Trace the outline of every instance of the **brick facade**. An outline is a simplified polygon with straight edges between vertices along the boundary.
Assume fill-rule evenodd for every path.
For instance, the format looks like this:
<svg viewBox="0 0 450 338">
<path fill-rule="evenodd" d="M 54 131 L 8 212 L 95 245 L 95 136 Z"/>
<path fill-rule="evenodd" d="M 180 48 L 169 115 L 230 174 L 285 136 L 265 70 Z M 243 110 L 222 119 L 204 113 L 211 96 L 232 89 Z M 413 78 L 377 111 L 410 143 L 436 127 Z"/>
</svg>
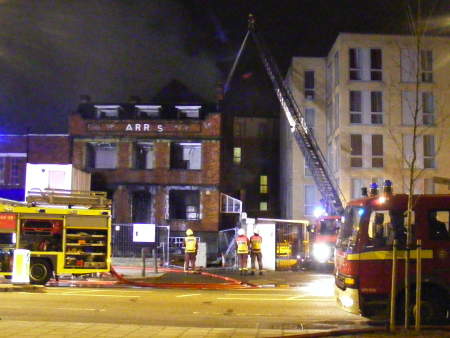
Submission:
<svg viewBox="0 0 450 338">
<path fill-rule="evenodd" d="M 217 113 L 209 113 L 204 118 L 167 120 L 159 119 L 144 120 L 86 119 L 78 114 L 71 115 L 69 121 L 70 134 L 73 139 L 72 160 L 75 167 L 91 171 L 94 189 L 101 189 L 109 191 L 113 197 L 114 219 L 115 223 L 133 223 L 133 193 L 142 192 L 150 196 L 146 206 L 150 211 L 149 222 L 159 225 L 169 225 L 172 231 L 185 231 L 188 227 L 197 232 L 217 232 L 219 225 L 219 202 L 221 131 L 221 115 Z M 199 201 L 199 219 L 171 219 L 169 211 L 169 196 L 171 190 L 188 190 L 198 191 Z M 201 167 L 195 170 L 171 168 L 171 145 L 175 142 L 193 142 L 201 144 Z M 88 168 L 89 144 L 107 142 L 115 145 L 117 150 L 117 159 L 115 167 L 110 169 Z M 134 163 L 135 145 L 140 141 L 151 142 L 153 146 L 154 161 L 151 169 L 137 169 Z"/>
</svg>

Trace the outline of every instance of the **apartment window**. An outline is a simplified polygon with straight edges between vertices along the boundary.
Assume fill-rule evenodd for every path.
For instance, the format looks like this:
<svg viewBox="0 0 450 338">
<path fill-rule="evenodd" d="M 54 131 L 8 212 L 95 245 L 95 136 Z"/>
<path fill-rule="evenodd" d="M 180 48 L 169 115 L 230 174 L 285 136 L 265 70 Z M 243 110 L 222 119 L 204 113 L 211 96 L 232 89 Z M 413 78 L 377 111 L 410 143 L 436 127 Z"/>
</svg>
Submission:
<svg viewBox="0 0 450 338">
<path fill-rule="evenodd" d="M 234 124 L 234 136 L 237 137 L 241 137 L 245 136 L 245 124 L 241 122 L 238 122 Z"/>
<path fill-rule="evenodd" d="M 427 83 L 433 82 L 433 60 L 432 51 L 430 50 L 421 50 L 421 78 L 422 82 L 429 82 Z"/>
<path fill-rule="evenodd" d="M 382 54 L 381 49 L 371 49 L 370 52 L 370 63 L 371 67 L 370 74 L 370 79 L 373 81 L 381 81 L 382 79 Z"/>
<path fill-rule="evenodd" d="M 147 191 L 141 190 L 143 191 L 134 191 L 132 194 L 132 208 L 131 212 L 132 216 L 132 223 L 142 223 L 147 224 L 151 223 L 151 194 Z"/>
<path fill-rule="evenodd" d="M 435 187 L 434 183 L 433 178 L 425 178 L 424 181 L 424 193 L 427 194 L 435 194 Z"/>
<path fill-rule="evenodd" d="M 362 78 L 362 66 L 361 53 L 361 49 L 357 48 L 353 48 L 349 49 L 349 58 L 350 80 L 361 80 Z"/>
<path fill-rule="evenodd" d="M 305 194 L 304 211 L 305 215 L 309 216 L 313 215 L 315 202 L 316 200 L 316 189 L 315 185 L 309 184 L 304 185 L 305 190 Z"/>
<path fill-rule="evenodd" d="M 372 167 L 375 168 L 382 168 L 383 166 L 383 136 L 381 135 L 372 135 Z"/>
<path fill-rule="evenodd" d="M 423 92 L 422 95 L 422 103 L 423 123 L 425 125 L 433 125 L 434 123 L 434 96 L 432 92 Z"/>
<path fill-rule="evenodd" d="M 431 50 L 420 50 L 420 78 L 416 80 L 417 72 L 417 50 L 410 48 L 411 49 L 403 48 L 401 51 L 401 77 L 402 81 L 407 82 L 415 82 L 420 79 L 423 82 L 433 82 L 433 55 Z"/>
<path fill-rule="evenodd" d="M 435 148 L 435 135 L 424 135 L 422 136 L 417 136 L 416 141 L 417 161 L 416 163 L 418 168 L 428 168 L 428 169 L 436 167 L 435 158 L 436 151 Z M 408 168 L 411 164 L 413 153 L 413 135 L 403 135 L 403 151 L 405 162 L 405 167 Z"/>
<path fill-rule="evenodd" d="M 87 153 L 88 157 L 87 162 L 89 168 L 102 169 L 112 169 L 116 168 L 117 164 L 117 145 L 114 143 L 88 143 L 88 149 Z"/>
<path fill-rule="evenodd" d="M 304 167 L 304 176 L 309 177 L 313 176 L 312 175 L 312 172 L 310 168 L 308 166 L 305 160 Z"/>
<path fill-rule="evenodd" d="M 362 189 L 365 185 L 364 184 L 364 180 L 360 178 L 352 178 L 351 181 L 351 198 L 354 199 L 361 198 L 362 196 Z"/>
<path fill-rule="evenodd" d="M 403 124 L 408 125 L 414 125 L 414 116 L 417 110 L 417 124 L 429 125 L 433 125 L 435 121 L 435 107 L 434 96 L 432 92 L 422 92 L 419 96 L 419 100 L 416 100 L 415 92 L 411 91 L 402 91 L 402 120 Z"/>
<path fill-rule="evenodd" d="M 201 143 L 181 143 L 171 143 L 171 162 L 170 169 L 176 169 L 197 170 L 201 169 Z"/>
<path fill-rule="evenodd" d="M 267 194 L 268 192 L 268 176 L 266 175 L 261 175 L 260 178 L 260 194 Z"/>
<path fill-rule="evenodd" d="M 6 164 L 6 158 L 4 157 L 0 157 L 0 184 L 5 184 L 5 176 L 6 168 L 5 170 Z"/>
<path fill-rule="evenodd" d="M 423 148 L 424 164 L 424 168 L 435 168 L 435 142 L 434 135 L 423 135 Z"/>
<path fill-rule="evenodd" d="M 315 96 L 315 84 L 314 71 L 305 71 L 304 74 L 304 85 L 305 91 L 304 95 L 306 100 L 314 100 Z"/>
<path fill-rule="evenodd" d="M 315 118 L 315 109 L 313 108 L 306 108 L 305 111 L 305 121 L 307 126 L 311 132 L 313 134 L 314 134 Z"/>
<path fill-rule="evenodd" d="M 406 48 L 402 48 L 401 51 L 401 78 L 402 82 L 415 82 L 416 80 L 417 66 L 417 54 L 415 50 L 413 49 Z"/>
<path fill-rule="evenodd" d="M 259 210 L 262 211 L 268 211 L 268 203 L 265 201 L 261 201 L 259 204 Z"/>
<path fill-rule="evenodd" d="M 171 190 L 169 193 L 169 215 L 170 219 L 194 220 L 198 220 L 200 218 L 199 214 L 200 206 L 200 192 L 197 190 Z"/>
<path fill-rule="evenodd" d="M 241 158 L 241 147 L 234 147 L 233 150 L 233 163 L 238 164 L 240 164 L 242 159 Z"/>
<path fill-rule="evenodd" d="M 351 167 L 356 168 L 360 167 L 359 168 L 363 166 L 362 155 L 362 135 L 358 134 L 352 134 L 351 137 Z"/>
<path fill-rule="evenodd" d="M 334 84 L 336 87 L 339 83 L 339 55 L 337 51 L 334 56 Z"/>
<path fill-rule="evenodd" d="M 154 167 L 154 147 L 153 143 L 147 142 L 138 142 L 135 146 L 135 168 L 140 169 L 153 169 Z"/>
<path fill-rule="evenodd" d="M 349 99 L 350 103 L 350 123 L 354 124 L 358 124 L 362 123 L 362 98 L 361 91 L 350 91 L 350 95 Z"/>
<path fill-rule="evenodd" d="M 378 91 L 372 91 L 371 94 L 371 123 L 374 124 L 382 124 L 383 122 L 383 113 L 382 92 Z"/>
</svg>

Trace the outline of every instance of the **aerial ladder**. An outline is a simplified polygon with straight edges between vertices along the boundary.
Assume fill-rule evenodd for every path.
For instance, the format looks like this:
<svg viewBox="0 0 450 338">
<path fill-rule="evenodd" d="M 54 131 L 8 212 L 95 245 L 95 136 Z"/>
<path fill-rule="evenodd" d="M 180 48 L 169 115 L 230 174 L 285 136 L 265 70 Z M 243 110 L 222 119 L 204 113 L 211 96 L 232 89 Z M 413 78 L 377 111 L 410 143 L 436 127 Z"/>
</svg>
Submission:
<svg viewBox="0 0 450 338">
<path fill-rule="evenodd" d="M 328 166 L 325 158 L 315 138 L 307 124 L 305 119 L 290 90 L 285 84 L 280 71 L 274 59 L 261 36 L 259 36 L 256 30 L 254 17 L 250 13 L 249 18 L 248 30 L 234 62 L 223 89 L 227 91 L 232 77 L 248 39 L 250 35 L 256 46 L 265 69 L 270 79 L 280 104 L 289 124 L 294 137 L 305 159 L 306 163 L 312 174 L 315 183 L 322 197 L 321 202 L 325 209 L 329 215 L 339 215 L 343 213 L 343 205 L 344 197 L 337 183 Z"/>
</svg>

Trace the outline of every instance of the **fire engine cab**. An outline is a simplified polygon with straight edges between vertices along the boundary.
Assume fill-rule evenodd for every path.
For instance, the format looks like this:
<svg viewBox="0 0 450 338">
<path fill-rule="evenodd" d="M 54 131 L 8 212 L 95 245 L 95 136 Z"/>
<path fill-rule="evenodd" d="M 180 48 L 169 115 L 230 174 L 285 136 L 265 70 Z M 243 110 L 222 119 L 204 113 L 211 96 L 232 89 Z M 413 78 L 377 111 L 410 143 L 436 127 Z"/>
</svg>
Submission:
<svg viewBox="0 0 450 338">
<path fill-rule="evenodd" d="M 335 270 L 335 287 L 337 302 L 344 310 L 369 316 L 382 311 L 387 314 L 390 300 L 394 239 L 397 244 L 397 287 L 396 300 L 398 314 L 404 313 L 405 281 L 406 234 L 408 194 L 393 194 L 391 181 L 386 181 L 383 194 L 378 194 L 378 187 L 373 184 L 369 196 L 348 202 L 336 245 Z M 412 245 L 409 252 L 410 304 L 411 319 L 416 306 L 415 296 L 416 264 L 417 251 L 416 240 L 421 240 L 422 280 L 421 314 L 424 323 L 444 320 L 450 310 L 450 195 L 413 195 L 412 214 Z"/>
<path fill-rule="evenodd" d="M 61 274 L 84 274 L 109 271 L 111 251 L 110 245 L 111 231 L 111 222 L 110 201 L 106 197 L 106 193 L 57 190 L 47 190 L 30 193 L 26 203 L 17 202 L 0 198 L 0 276 L 11 277 L 12 273 L 12 257 L 15 249 L 26 249 L 31 251 L 30 270 L 30 282 L 36 284 L 46 284 L 53 274 L 57 276 Z"/>
</svg>

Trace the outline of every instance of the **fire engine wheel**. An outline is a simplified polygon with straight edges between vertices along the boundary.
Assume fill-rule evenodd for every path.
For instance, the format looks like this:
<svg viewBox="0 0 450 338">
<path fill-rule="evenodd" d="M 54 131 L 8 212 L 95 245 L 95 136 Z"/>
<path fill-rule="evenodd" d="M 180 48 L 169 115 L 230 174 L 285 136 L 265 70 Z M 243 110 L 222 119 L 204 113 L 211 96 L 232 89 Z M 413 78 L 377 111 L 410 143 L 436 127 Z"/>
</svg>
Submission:
<svg viewBox="0 0 450 338">
<path fill-rule="evenodd" d="M 30 269 L 30 282 L 33 284 L 39 284 L 44 285 L 47 283 L 51 276 L 52 272 L 52 268 L 50 264 L 47 260 L 39 259 L 34 259 L 36 260 L 31 260 Z"/>
<path fill-rule="evenodd" d="M 437 324 L 441 323 L 445 321 L 446 315 L 446 308 L 445 301 L 442 294 L 437 290 L 429 288 L 422 291 L 421 312 L 421 320 L 422 324 Z M 415 298 L 415 294 L 412 294 L 412 299 L 410 303 L 409 310 L 409 317 L 412 323 L 415 321 L 415 314 L 417 308 Z M 399 298 L 398 307 L 397 317 L 400 322 L 404 322 L 404 295 Z"/>
</svg>

